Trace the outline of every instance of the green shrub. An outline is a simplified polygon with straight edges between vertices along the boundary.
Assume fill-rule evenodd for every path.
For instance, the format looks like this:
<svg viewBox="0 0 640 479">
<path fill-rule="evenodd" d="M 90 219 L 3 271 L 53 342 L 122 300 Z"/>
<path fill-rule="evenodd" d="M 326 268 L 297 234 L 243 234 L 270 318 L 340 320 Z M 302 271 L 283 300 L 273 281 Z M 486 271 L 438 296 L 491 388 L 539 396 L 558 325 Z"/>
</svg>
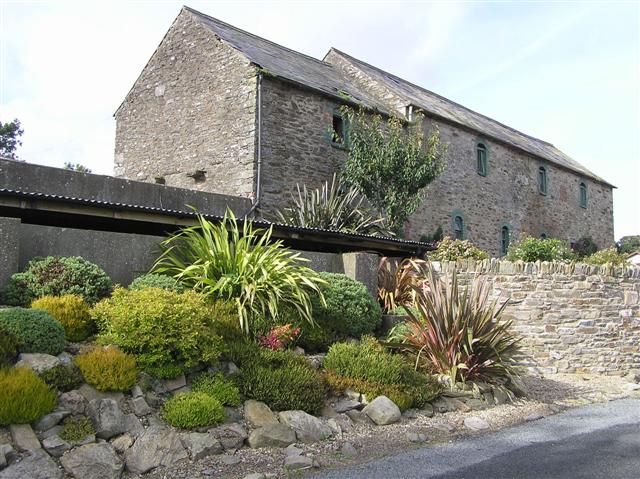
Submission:
<svg viewBox="0 0 640 479">
<path fill-rule="evenodd" d="M 135 278 L 129 286 L 129 290 L 139 290 L 147 288 L 157 288 L 169 290 L 180 293 L 185 291 L 184 286 L 171 277 L 166 275 L 150 273 Z"/>
<path fill-rule="evenodd" d="M 95 332 L 94 324 L 90 315 L 90 309 L 86 302 L 79 295 L 64 295 L 59 297 L 51 296 L 44 296 L 33 301 L 31 305 L 31 309 L 37 309 L 46 311 L 64 327 L 66 336 L 69 341 L 84 341 L 87 337 Z"/>
<path fill-rule="evenodd" d="M 49 386 L 31 370 L 26 368 L 7 368 L 0 370 L 0 425 L 30 423 L 49 413 L 55 408 L 57 401 L 57 396 L 54 390 Z"/>
<path fill-rule="evenodd" d="M 162 416 L 168 423 L 175 427 L 186 429 L 216 425 L 224 421 L 224 409 L 220 401 L 209 395 L 203 392 L 192 392 L 188 393 L 178 393 L 166 402 L 163 407 Z"/>
<path fill-rule="evenodd" d="M 229 317 L 236 317 L 232 304 L 222 302 L 208 303 L 205 296 L 191 291 L 180 293 L 157 288 L 148 288 L 136 291 L 117 288 L 111 298 L 103 300 L 94 307 L 93 315 L 101 332 L 100 338 L 103 342 L 116 345 L 126 352 L 135 355 L 140 367 L 152 374 L 166 376 L 167 372 L 178 374 L 200 363 L 216 361 L 223 350 L 223 341 L 217 330 L 217 325 L 230 321 Z"/>
<path fill-rule="evenodd" d="M 598 265 L 611 264 L 615 266 L 627 266 L 629 262 L 625 254 L 619 253 L 614 247 L 598 251 L 587 257 L 581 261 L 587 264 Z"/>
<path fill-rule="evenodd" d="M 241 401 L 239 389 L 233 381 L 224 377 L 221 373 L 203 373 L 196 377 L 191 383 L 191 387 L 194 392 L 202 392 L 208 394 L 227 406 L 238 406 Z"/>
<path fill-rule="evenodd" d="M 590 256 L 598 251 L 598 246 L 589 235 L 581 238 L 576 242 L 571 245 L 571 248 L 575 254 L 578 259 Z"/>
<path fill-rule="evenodd" d="M 319 327 L 334 331 L 340 336 L 358 337 L 371 333 L 380 326 L 382 319 L 382 312 L 378 303 L 367 290 L 363 284 L 342 274 L 321 272 L 320 277 L 327 282 L 320 287 L 327 304 L 323 304 L 317 297 L 313 297 L 313 316 Z"/>
<path fill-rule="evenodd" d="M 0 322 L 0 368 L 4 367 L 12 363 L 15 358 L 17 354 L 17 341 L 14 336 L 7 332 L 4 328 Z"/>
<path fill-rule="evenodd" d="M 112 282 L 103 270 L 96 265 L 79 257 L 48 257 L 32 259 L 23 273 L 17 273 L 12 276 L 3 296 L 6 304 L 17 306 L 28 306 L 32 300 L 45 296 L 59 296 L 67 294 L 73 294 L 80 295 L 88 304 L 93 304 L 102 298 L 108 296 L 112 288 Z"/>
<path fill-rule="evenodd" d="M 109 347 L 96 347 L 91 350 L 76 356 L 75 361 L 86 381 L 100 391 L 127 391 L 131 389 L 135 383 L 137 378 L 137 372 L 135 359 L 131 356 L 110 345 Z"/>
<path fill-rule="evenodd" d="M 68 366 L 60 364 L 40 374 L 40 376 L 47 384 L 61 392 L 67 392 L 76 389 L 82 385 L 84 381 L 82 374 L 77 366 L 73 365 Z"/>
<path fill-rule="evenodd" d="M 85 416 L 69 416 L 63 421 L 63 425 L 59 437 L 64 440 L 72 443 L 84 440 L 87 436 L 94 435 L 96 432 L 91 420 Z"/>
<path fill-rule="evenodd" d="M 468 240 L 463 240 L 453 239 L 447 236 L 442 239 L 438 244 L 436 250 L 428 253 L 428 259 L 432 261 L 455 261 L 459 259 L 467 259 L 482 260 L 488 258 L 488 254 L 477 247 Z"/>
<path fill-rule="evenodd" d="M 246 221 L 239 227 L 233 213 L 228 210 L 222 222 L 215 224 L 208 221 L 202 216 L 198 216 L 199 225 L 187 228 L 163 242 L 164 252 L 154 266 L 154 271 L 172 276 L 188 287 L 200 292 L 209 298 L 234 302 L 242 330 L 250 334 L 255 316 L 278 318 L 280 307 L 289 306 L 295 308 L 305 320 L 311 322 L 311 293 L 317 292 L 320 281 L 318 274 L 302 264 L 306 260 L 282 245 L 282 241 L 271 241 L 271 229 L 264 231 L 254 229 L 252 221 Z"/>
<path fill-rule="evenodd" d="M 522 261 L 526 262 L 547 261 L 571 261 L 575 259 L 575 255 L 566 243 L 558 239 L 552 238 L 545 239 L 530 237 L 525 237 L 519 241 L 511 244 L 508 251 L 507 259 L 511 261 Z"/>
<path fill-rule="evenodd" d="M 63 326 L 45 311 L 28 309 L 18 307 L 0 310 L 0 326 L 17 340 L 19 351 L 25 353 L 43 353 L 56 355 L 63 351 L 66 345 L 65 333 Z"/>
</svg>

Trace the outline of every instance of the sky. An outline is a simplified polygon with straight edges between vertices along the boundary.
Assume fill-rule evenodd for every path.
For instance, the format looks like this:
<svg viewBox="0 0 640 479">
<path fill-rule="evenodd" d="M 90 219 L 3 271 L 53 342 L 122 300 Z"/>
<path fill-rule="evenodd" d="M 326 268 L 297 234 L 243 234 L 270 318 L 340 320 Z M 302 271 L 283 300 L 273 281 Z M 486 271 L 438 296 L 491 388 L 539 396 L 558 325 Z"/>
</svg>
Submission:
<svg viewBox="0 0 640 479">
<path fill-rule="evenodd" d="M 614 185 L 615 237 L 640 233 L 640 2 L 474 1 L 459 2 L 397 1 L 184 1 L 193 8 L 298 51 L 320 58 L 333 46 L 519 130 L 548 141 Z M 81 163 L 97 173 L 112 174 L 115 128 L 113 114 L 182 7 L 181 1 L 26 1 L 0 0 L 0 122 L 20 118 L 25 132 L 17 155 L 29 162 L 61 167 L 66 162 Z"/>
</svg>

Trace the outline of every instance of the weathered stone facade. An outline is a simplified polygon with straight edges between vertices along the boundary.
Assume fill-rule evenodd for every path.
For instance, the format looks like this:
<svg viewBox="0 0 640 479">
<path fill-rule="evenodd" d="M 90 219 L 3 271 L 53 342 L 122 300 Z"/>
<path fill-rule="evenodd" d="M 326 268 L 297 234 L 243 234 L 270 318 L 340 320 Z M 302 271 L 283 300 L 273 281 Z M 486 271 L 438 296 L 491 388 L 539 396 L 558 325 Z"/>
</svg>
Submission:
<svg viewBox="0 0 640 479">
<path fill-rule="evenodd" d="M 515 330 L 524 337 L 525 365 L 546 372 L 584 372 L 606 374 L 621 374 L 640 367 L 640 269 L 556 263 L 526 263 L 494 260 L 473 261 L 447 262 L 440 265 L 441 270 L 458 270 L 460 283 L 465 284 L 479 273 L 485 273 L 492 287 L 492 295 L 503 300 L 511 299 L 503 318 L 513 320 Z"/>
<path fill-rule="evenodd" d="M 248 197 L 252 197 L 255 172 L 255 130 L 256 82 L 255 69 L 243 55 L 213 35 L 188 12 L 183 11 L 177 18 L 115 114 L 116 120 L 115 175 L 133 180 L 164 182 L 170 186 Z"/>
<path fill-rule="evenodd" d="M 362 102 L 404 116 L 412 101 L 345 54 L 331 50 L 322 62 L 273 44 L 204 15 L 183 9 L 116 115 L 116 173 L 125 177 L 146 181 L 161 177 L 170 185 L 255 198 L 259 194 L 258 212 L 265 216 L 288 203 L 297 183 L 313 188 L 330 179 L 347 158 L 347 151 L 331 142 L 332 115 L 345 101 L 335 85 L 341 78 L 347 90 L 358 89 Z M 437 124 L 443 141 L 449 144 L 446 171 L 427 188 L 423 204 L 406 225 L 406 238 L 417 239 L 442 227 L 445 235 L 453 235 L 454 215 L 463 218 L 463 236 L 494 256 L 502 255 L 502 228 L 507 227 L 512 241 L 524 234 L 553 237 L 574 241 L 590 235 L 601 249 L 613 243 L 612 187 L 569 159 L 569 166 L 547 159 L 543 153 L 550 149 L 562 158 L 567 157 L 550 145 L 482 117 L 490 132 L 468 127 L 427 111 L 424 123 L 425 131 Z M 486 146 L 488 170 L 484 177 L 476 172 L 476 147 L 479 140 Z M 496 136 L 496 128 L 506 131 L 506 138 L 520 139 L 542 153 L 536 155 Z M 538 191 L 538 167 L 545 166 L 548 186 L 545 196 Z M 579 199 L 581 181 L 587 185 L 587 206 L 582 208 Z M 207 171 L 203 180 L 188 177 L 197 170 Z M 258 77 L 262 77 L 260 95 L 256 94 Z M 270 70 L 264 64 L 274 60 Z"/>
</svg>

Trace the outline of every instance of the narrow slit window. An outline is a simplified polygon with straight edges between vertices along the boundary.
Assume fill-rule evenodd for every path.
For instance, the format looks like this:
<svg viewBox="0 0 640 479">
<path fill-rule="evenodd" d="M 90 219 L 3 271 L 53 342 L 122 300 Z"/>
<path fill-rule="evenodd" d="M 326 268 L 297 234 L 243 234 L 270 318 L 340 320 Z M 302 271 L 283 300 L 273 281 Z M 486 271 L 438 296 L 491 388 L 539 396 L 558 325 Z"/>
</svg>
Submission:
<svg viewBox="0 0 640 479">
<path fill-rule="evenodd" d="M 545 167 L 541 166 L 538 171 L 538 188 L 540 193 L 544 195 L 548 194 L 547 193 L 547 172 Z"/>
<path fill-rule="evenodd" d="M 486 146 L 482 143 L 478 143 L 476 147 L 477 171 L 479 175 L 483 176 L 487 176 L 487 150 Z"/>
<path fill-rule="evenodd" d="M 457 215 L 455 216 L 454 217 L 453 226 L 453 230 L 454 238 L 458 240 L 462 240 L 464 237 L 464 221 L 462 217 L 463 216 Z"/>
<path fill-rule="evenodd" d="M 583 209 L 587 207 L 587 187 L 586 183 L 582 182 L 580 183 L 579 192 L 579 201 L 580 205 Z"/>
<path fill-rule="evenodd" d="M 508 226 L 503 226 L 501 229 L 501 253 L 503 256 L 507 254 L 509 248 L 510 242 L 510 230 Z"/>
<path fill-rule="evenodd" d="M 345 123 L 343 117 L 339 113 L 335 112 L 333 115 L 333 120 L 332 124 L 333 132 L 333 142 L 337 144 L 344 145 L 345 141 L 346 132 L 345 131 Z"/>
</svg>

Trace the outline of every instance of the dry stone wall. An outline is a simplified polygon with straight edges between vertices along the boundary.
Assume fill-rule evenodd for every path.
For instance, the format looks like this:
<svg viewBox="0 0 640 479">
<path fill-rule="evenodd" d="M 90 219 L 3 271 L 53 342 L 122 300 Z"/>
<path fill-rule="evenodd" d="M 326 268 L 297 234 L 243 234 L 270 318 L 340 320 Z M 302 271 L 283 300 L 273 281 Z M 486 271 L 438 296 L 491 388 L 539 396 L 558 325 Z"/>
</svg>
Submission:
<svg viewBox="0 0 640 479">
<path fill-rule="evenodd" d="M 567 372 L 582 372 L 615 375 L 640 367 L 640 268 L 629 268 L 556 263 L 528 263 L 493 260 L 445 262 L 438 266 L 444 271 L 457 270 L 462 283 L 466 284 L 476 275 L 484 273 L 492 286 L 492 294 L 497 298 L 510 301 L 504 316 L 514 321 L 516 331 L 523 336 L 527 357 L 525 365 L 548 373 Z"/>
</svg>

